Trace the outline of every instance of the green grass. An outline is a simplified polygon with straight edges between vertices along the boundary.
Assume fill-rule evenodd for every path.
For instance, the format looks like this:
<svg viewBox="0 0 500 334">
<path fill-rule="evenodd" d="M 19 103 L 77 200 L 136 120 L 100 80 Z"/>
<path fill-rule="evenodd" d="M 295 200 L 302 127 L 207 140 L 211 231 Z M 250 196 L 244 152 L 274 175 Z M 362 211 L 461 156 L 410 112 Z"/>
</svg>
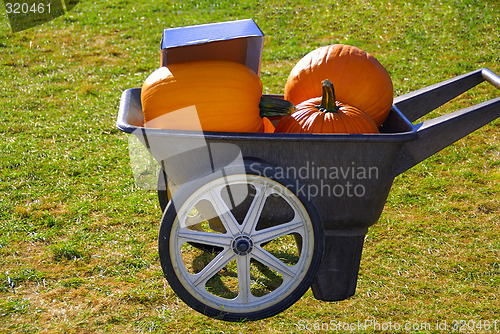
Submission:
<svg viewBox="0 0 500 334">
<path fill-rule="evenodd" d="M 261 73 L 265 93 L 281 93 L 289 71 L 300 57 L 323 44 L 342 43 L 355 45 L 374 55 L 389 70 L 397 96 L 486 66 L 500 75 L 500 4 L 495 0 L 391 1 L 219 1 L 123 1 L 81 1 L 73 11 L 46 24 L 13 34 L 3 10 L 0 19 L 0 153 L 0 333 L 69 332 L 179 332 L 233 333 L 252 332 L 288 333 L 330 322 L 352 323 L 368 321 L 433 325 L 432 329 L 419 332 L 446 332 L 436 330 L 435 324 L 456 320 L 500 322 L 499 290 L 500 280 L 500 122 L 496 120 L 396 178 L 380 221 L 370 229 L 366 239 L 356 295 L 349 300 L 332 303 L 316 301 L 309 290 L 294 306 L 275 317 L 253 323 L 238 324 L 224 323 L 198 314 L 183 303 L 163 280 L 157 252 L 157 234 L 161 214 L 155 192 L 136 188 L 129 162 L 127 136 L 114 127 L 121 91 L 138 86 L 159 65 L 159 44 L 163 28 L 247 18 L 253 18 L 266 35 Z M 484 83 L 453 103 L 430 114 L 428 118 L 499 96 L 499 91 Z M 474 332 L 496 332 L 476 327 Z"/>
</svg>

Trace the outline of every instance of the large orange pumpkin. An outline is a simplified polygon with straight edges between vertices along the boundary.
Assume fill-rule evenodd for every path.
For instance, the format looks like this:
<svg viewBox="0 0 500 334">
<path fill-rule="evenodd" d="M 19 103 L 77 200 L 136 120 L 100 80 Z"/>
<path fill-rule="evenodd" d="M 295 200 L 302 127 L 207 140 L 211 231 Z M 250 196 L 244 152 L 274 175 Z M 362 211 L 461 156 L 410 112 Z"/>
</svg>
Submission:
<svg viewBox="0 0 500 334">
<path fill-rule="evenodd" d="M 264 123 L 260 116 L 259 105 L 262 94 L 262 84 L 257 74 L 247 67 L 239 63 L 227 61 L 195 61 L 175 64 L 157 69 L 144 82 L 141 93 L 142 108 L 146 127 L 185 130 L 221 131 L 230 132 L 264 132 Z"/>
<path fill-rule="evenodd" d="M 295 66 L 290 73 L 285 86 L 284 98 L 292 103 L 297 104 L 314 97 L 321 96 L 322 92 L 321 81 L 327 78 L 331 80 L 335 87 L 337 100 L 341 102 L 358 108 L 370 115 L 378 126 L 385 120 L 392 106 L 393 98 L 393 86 L 390 76 L 384 67 L 378 62 L 376 58 L 354 46 L 336 44 L 321 47 L 304 56 Z"/>
<path fill-rule="evenodd" d="M 348 134 L 379 133 L 378 129 L 371 117 L 362 111 L 354 107 L 335 101 L 335 92 L 332 83 L 328 80 L 324 80 L 322 84 L 322 97 L 313 98 L 296 105 L 297 111 L 291 115 L 281 119 L 275 129 L 275 133 L 344 133 Z"/>
</svg>

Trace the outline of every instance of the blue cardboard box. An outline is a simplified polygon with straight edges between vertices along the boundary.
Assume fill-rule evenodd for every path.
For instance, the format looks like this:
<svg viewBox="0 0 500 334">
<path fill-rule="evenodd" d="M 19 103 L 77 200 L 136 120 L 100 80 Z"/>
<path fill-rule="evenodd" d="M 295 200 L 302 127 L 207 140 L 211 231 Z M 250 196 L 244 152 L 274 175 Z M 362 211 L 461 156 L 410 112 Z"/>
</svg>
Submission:
<svg viewBox="0 0 500 334">
<path fill-rule="evenodd" d="M 168 66 L 168 64 L 199 60 L 226 60 L 235 61 L 243 64 L 252 69 L 255 73 L 259 74 L 264 40 L 264 35 L 255 22 L 251 19 L 231 21 L 164 29 L 161 45 L 161 66 Z"/>
</svg>

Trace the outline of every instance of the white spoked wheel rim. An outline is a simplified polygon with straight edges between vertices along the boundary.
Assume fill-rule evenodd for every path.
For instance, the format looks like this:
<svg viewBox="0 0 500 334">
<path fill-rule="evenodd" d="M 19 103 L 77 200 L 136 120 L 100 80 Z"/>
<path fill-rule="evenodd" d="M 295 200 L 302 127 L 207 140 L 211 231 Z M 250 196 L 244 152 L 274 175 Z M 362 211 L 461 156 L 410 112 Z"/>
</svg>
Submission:
<svg viewBox="0 0 500 334">
<path fill-rule="evenodd" d="M 169 252 L 172 265 L 178 279 L 191 296 L 207 306 L 226 312 L 234 313 L 257 312 L 274 306 L 284 299 L 298 287 L 308 272 L 314 254 L 314 232 L 312 222 L 305 208 L 297 197 L 287 188 L 281 184 L 268 178 L 255 175 L 239 174 L 217 179 L 204 185 L 195 191 L 182 205 L 177 211 L 177 215 L 172 225 L 169 243 Z M 243 185 L 251 186 L 255 193 L 241 223 L 237 220 L 220 194 L 228 185 L 232 186 Z M 258 229 L 257 224 L 265 203 L 269 196 L 280 197 L 293 211 L 293 217 L 288 221 Z M 182 247 L 189 243 L 200 243 L 220 248 L 220 252 L 196 272 L 192 272 L 183 257 Z M 294 234 L 300 236 L 300 249 L 297 260 L 291 265 L 264 249 L 264 245 L 276 239 Z M 237 295 L 232 298 L 222 297 L 212 292 L 207 283 L 230 263 L 236 263 L 236 276 L 232 278 L 237 280 Z M 251 264 L 256 261 L 281 276 L 281 284 L 260 296 L 254 294 L 252 288 Z M 200 201 L 210 202 L 223 227 L 224 232 L 202 231 L 192 226 L 200 226 L 200 215 L 191 213 Z"/>
</svg>

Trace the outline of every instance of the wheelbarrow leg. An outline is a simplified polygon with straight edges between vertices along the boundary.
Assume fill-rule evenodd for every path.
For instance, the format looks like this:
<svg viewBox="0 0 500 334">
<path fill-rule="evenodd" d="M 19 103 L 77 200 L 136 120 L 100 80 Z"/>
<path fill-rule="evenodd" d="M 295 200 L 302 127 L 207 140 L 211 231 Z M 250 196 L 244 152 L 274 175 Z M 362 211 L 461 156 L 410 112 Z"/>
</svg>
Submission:
<svg viewBox="0 0 500 334">
<path fill-rule="evenodd" d="M 339 231 L 325 230 L 324 234 L 325 241 L 323 257 L 311 287 L 314 297 L 319 300 L 326 301 L 337 301 L 344 300 L 354 295 L 356 288 L 360 263 L 366 230 L 358 231 Z"/>
</svg>

